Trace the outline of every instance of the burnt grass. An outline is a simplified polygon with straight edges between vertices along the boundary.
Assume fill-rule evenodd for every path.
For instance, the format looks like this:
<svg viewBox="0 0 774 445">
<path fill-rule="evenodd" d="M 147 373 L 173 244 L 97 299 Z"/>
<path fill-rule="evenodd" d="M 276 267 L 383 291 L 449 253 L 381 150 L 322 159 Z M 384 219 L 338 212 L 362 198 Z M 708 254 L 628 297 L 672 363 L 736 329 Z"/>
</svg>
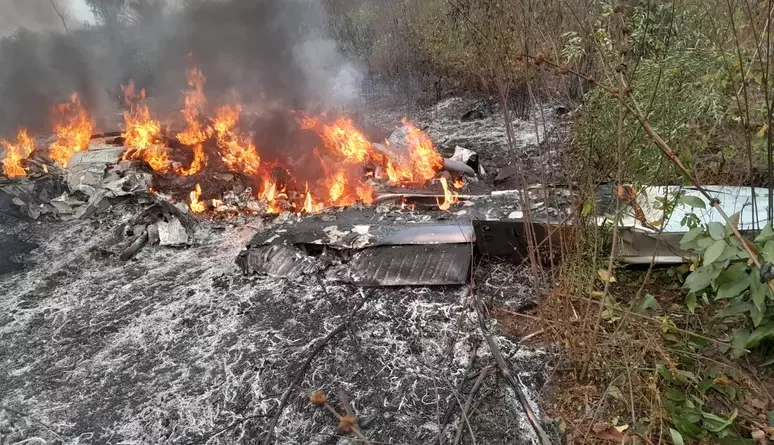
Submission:
<svg viewBox="0 0 774 445">
<path fill-rule="evenodd" d="M 126 264 L 117 259 L 122 247 L 116 235 L 139 209 L 129 198 L 98 218 L 65 222 L 23 220 L 1 216 L 0 232 L 41 246 L 20 258 L 25 268 L 0 277 L 0 444 L 39 438 L 51 443 L 109 444 L 114 443 L 259 443 L 286 390 L 319 341 L 346 320 L 349 326 L 317 355 L 283 411 L 274 432 L 278 443 L 344 443 L 332 414 L 308 403 L 311 391 L 323 390 L 341 413 L 337 392 L 345 391 L 368 438 L 380 442 L 418 444 L 432 442 L 438 433 L 440 417 L 453 407 L 442 436 L 450 443 L 461 420 L 457 397 L 464 401 L 479 371 L 492 361 L 463 288 L 417 288 L 363 289 L 316 280 L 293 282 L 277 278 L 240 276 L 234 258 L 257 230 L 271 230 L 270 224 L 258 218 L 237 224 L 201 223 L 211 234 L 204 245 L 178 249 L 147 246 Z M 496 377 L 489 377 L 476 398 L 476 409 L 468 419 L 479 443 L 533 443 L 533 435 L 511 391 Z M 531 395 L 545 385 L 545 352 L 521 346 L 500 334 L 495 338 Z M 508 282 L 508 291 L 529 297 L 534 291 L 529 283 Z M 352 318 L 347 315 L 362 302 L 362 307 Z M 460 395 L 450 389 L 461 387 Z"/>
</svg>

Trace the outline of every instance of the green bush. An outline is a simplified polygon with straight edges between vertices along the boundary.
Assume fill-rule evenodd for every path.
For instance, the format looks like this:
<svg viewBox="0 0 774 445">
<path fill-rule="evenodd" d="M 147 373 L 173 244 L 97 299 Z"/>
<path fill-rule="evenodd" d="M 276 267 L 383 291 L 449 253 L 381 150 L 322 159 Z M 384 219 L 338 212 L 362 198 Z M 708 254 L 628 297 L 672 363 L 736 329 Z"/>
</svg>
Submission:
<svg viewBox="0 0 774 445">
<path fill-rule="evenodd" d="M 727 93 L 729 86 L 718 79 L 725 76 L 726 62 L 714 52 L 698 51 L 673 52 L 659 60 L 648 59 L 631 68 L 633 95 L 646 110 L 654 128 L 679 154 L 682 161 L 690 168 L 696 155 L 710 153 L 720 148 L 713 146 L 713 138 L 720 130 L 727 131 L 727 125 L 715 125 L 723 120 L 734 98 Z M 592 165 L 595 179 L 614 177 L 619 139 L 618 127 L 619 107 L 618 100 L 602 89 L 595 89 L 587 95 L 585 106 L 576 121 L 571 159 L 573 171 L 588 174 L 588 166 Z M 627 180 L 644 183 L 675 183 L 680 180 L 671 169 L 665 168 L 660 150 L 649 139 L 632 115 L 625 117 L 623 137 L 627 156 Z"/>
<path fill-rule="evenodd" d="M 743 349 L 753 349 L 770 339 L 774 339 L 774 294 L 761 277 L 761 270 L 749 264 L 749 256 L 739 240 L 733 234 L 730 228 L 718 222 L 713 222 L 704 227 L 692 228 L 681 240 L 681 248 L 701 254 L 701 265 L 688 274 L 683 285 L 687 291 L 686 304 L 692 312 L 695 308 L 698 301 L 703 300 L 706 304 L 712 301 L 723 302 L 723 308 L 716 316 L 721 319 L 732 317 L 742 317 L 744 324 L 733 332 L 733 344 L 736 348 L 728 352 L 735 356 L 743 355 Z M 754 241 L 755 247 L 760 254 L 761 261 L 767 263 L 774 262 L 774 231 L 771 224 L 767 224 Z M 733 216 L 732 221 L 737 220 L 739 216 Z"/>
</svg>

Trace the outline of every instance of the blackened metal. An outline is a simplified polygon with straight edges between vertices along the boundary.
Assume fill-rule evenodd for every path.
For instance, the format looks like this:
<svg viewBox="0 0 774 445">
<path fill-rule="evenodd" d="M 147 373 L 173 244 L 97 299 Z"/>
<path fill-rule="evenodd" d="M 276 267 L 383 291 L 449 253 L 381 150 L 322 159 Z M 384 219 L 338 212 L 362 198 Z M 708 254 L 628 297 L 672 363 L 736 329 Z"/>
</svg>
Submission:
<svg viewBox="0 0 774 445">
<path fill-rule="evenodd" d="M 469 222 L 451 223 L 419 224 L 380 224 L 376 225 L 360 224 L 343 224 L 314 222 L 308 223 L 301 222 L 297 226 L 289 228 L 287 233 L 279 235 L 272 233 L 258 233 L 250 245 L 255 246 L 278 243 L 285 244 L 326 245 L 336 248 L 359 248 L 394 245 L 417 245 L 471 243 L 474 239 L 472 226 Z"/>
<path fill-rule="evenodd" d="M 467 283 L 471 262 L 471 253 L 470 246 L 466 244 L 447 244 L 443 245 L 386 246 L 366 249 L 356 254 L 347 266 L 348 276 L 339 278 L 364 286 L 459 285 Z"/>
<path fill-rule="evenodd" d="M 256 274 L 266 274 L 271 276 L 295 279 L 312 272 L 325 268 L 329 264 L 327 259 L 309 256 L 301 249 L 286 245 L 273 244 L 244 250 L 238 255 L 236 262 L 243 274 L 249 275 Z"/>
<path fill-rule="evenodd" d="M 482 254 L 495 257 L 503 257 L 520 260 L 529 256 L 529 246 L 526 229 L 526 223 L 522 220 L 511 220 L 509 221 L 473 221 L 473 226 L 477 249 Z M 570 226 L 559 226 L 545 223 L 533 222 L 532 225 L 537 243 L 540 244 L 551 235 L 554 245 L 558 246 L 561 240 L 558 233 L 562 230 L 569 230 Z M 545 241 L 543 250 L 548 250 L 548 243 Z"/>
</svg>

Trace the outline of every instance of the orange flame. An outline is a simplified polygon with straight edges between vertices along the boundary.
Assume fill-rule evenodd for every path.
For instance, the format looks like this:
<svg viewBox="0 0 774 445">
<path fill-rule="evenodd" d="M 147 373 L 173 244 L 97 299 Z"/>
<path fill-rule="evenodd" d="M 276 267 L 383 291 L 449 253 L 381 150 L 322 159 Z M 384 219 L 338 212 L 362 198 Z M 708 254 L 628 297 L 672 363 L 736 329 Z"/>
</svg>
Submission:
<svg viewBox="0 0 774 445">
<path fill-rule="evenodd" d="M 426 182 L 433 178 L 437 173 L 443 169 L 443 158 L 435 148 L 429 136 L 404 118 L 402 123 L 406 129 L 406 134 L 409 160 L 400 159 L 396 161 L 388 161 L 386 171 L 388 176 L 393 183 L 409 182 Z"/>
<path fill-rule="evenodd" d="M 167 169 L 169 164 L 169 156 L 164 146 L 158 142 L 161 132 L 160 123 L 152 118 L 146 103 L 144 88 L 138 95 L 131 80 L 127 86 L 122 86 L 125 100 L 131 109 L 124 113 L 125 129 L 122 135 L 125 140 L 125 145 L 130 148 L 123 154 L 122 159 L 143 159 L 154 171 L 163 171 Z"/>
<path fill-rule="evenodd" d="M 268 179 L 264 179 L 264 185 L 263 190 L 260 195 L 260 198 L 265 200 L 267 204 L 266 213 L 280 213 L 284 210 L 277 199 L 288 199 L 284 189 L 278 191 L 277 184 L 272 180 Z"/>
<path fill-rule="evenodd" d="M 17 141 L 14 143 L 4 140 L 0 144 L 6 149 L 5 158 L 2 162 L 5 175 L 10 178 L 21 177 L 26 175 L 26 170 L 21 165 L 21 161 L 27 159 L 35 147 L 33 138 L 28 135 L 26 129 L 19 129 L 17 136 Z"/>
<path fill-rule="evenodd" d="M 205 211 L 205 206 L 204 202 L 200 201 L 200 197 L 202 192 L 201 189 L 200 184 L 196 183 L 195 190 L 191 191 L 189 195 L 190 199 L 189 207 L 193 213 L 201 213 Z"/>
<path fill-rule="evenodd" d="M 76 152 L 86 150 L 94 127 L 94 123 L 90 118 L 87 112 L 81 105 L 77 93 L 73 93 L 70 99 L 70 103 L 63 103 L 55 107 L 53 116 L 54 124 L 54 128 L 57 138 L 55 142 L 50 145 L 49 151 L 50 158 L 66 168 L 71 156 Z"/>
<path fill-rule="evenodd" d="M 442 202 L 436 199 L 439 209 L 445 211 L 449 210 L 453 204 L 459 202 L 456 192 L 453 191 L 449 188 L 446 177 L 440 177 L 439 180 L 443 188 L 444 192 L 444 201 Z"/>
<path fill-rule="evenodd" d="M 212 129 L 202 125 L 199 119 L 205 109 L 207 100 L 203 90 L 205 79 L 202 73 L 198 68 L 194 67 L 187 72 L 187 80 L 188 84 L 191 88 L 183 93 L 185 107 L 181 112 L 186 120 L 187 126 L 185 130 L 177 135 L 178 139 L 182 144 L 194 146 L 208 139 L 211 134 Z"/>
<path fill-rule="evenodd" d="M 363 163 L 375 156 L 372 145 L 359 130 L 356 129 L 351 119 L 339 118 L 331 125 L 323 125 L 321 134 L 328 148 L 333 150 L 344 157 L 345 162 L 354 163 Z"/>
<path fill-rule="evenodd" d="M 212 120 L 221 156 L 225 164 L 233 171 L 239 171 L 250 174 L 257 174 L 260 164 L 260 158 L 255 147 L 248 137 L 233 131 L 239 120 L 239 114 L 241 108 L 238 104 L 235 108 L 227 107 L 223 107 L 216 109 L 216 115 Z"/>
<path fill-rule="evenodd" d="M 180 167 L 176 169 L 177 173 L 183 176 L 191 176 L 199 172 L 205 163 L 204 160 L 205 155 L 203 147 L 200 142 L 193 147 L 194 157 L 192 162 L 188 169 Z"/>
<path fill-rule="evenodd" d="M 315 204 L 311 193 L 309 190 L 308 183 L 305 183 L 305 199 L 303 209 L 306 213 L 315 213 L 323 210 L 325 206 L 321 203 Z"/>
</svg>

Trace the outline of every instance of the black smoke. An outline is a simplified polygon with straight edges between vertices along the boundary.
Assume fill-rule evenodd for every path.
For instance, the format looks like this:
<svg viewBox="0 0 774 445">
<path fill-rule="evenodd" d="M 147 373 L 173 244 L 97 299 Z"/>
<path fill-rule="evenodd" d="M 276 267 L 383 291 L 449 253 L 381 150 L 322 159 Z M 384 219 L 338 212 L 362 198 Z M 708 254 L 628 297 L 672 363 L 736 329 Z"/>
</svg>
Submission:
<svg viewBox="0 0 774 445">
<path fill-rule="evenodd" d="M 158 8 L 154 13 L 138 14 L 130 9 L 124 10 L 122 23 L 105 23 L 68 31 L 37 31 L 20 29 L 0 41 L 0 137 L 7 137 L 20 125 L 42 134 L 50 131 L 49 111 L 53 103 L 66 100 L 73 92 L 79 93 L 83 102 L 97 122 L 100 130 L 115 130 L 120 120 L 120 86 L 132 79 L 138 87 L 146 90 L 153 110 L 172 116 L 180 107 L 181 91 L 186 88 L 185 71 L 194 64 L 198 65 L 206 77 L 205 91 L 212 106 L 240 101 L 247 108 L 273 107 L 287 109 L 345 105 L 357 98 L 359 71 L 342 56 L 326 33 L 327 16 L 319 0 L 203 0 L 182 8 Z M 45 11 L 47 20 L 51 20 L 50 11 Z"/>
</svg>

